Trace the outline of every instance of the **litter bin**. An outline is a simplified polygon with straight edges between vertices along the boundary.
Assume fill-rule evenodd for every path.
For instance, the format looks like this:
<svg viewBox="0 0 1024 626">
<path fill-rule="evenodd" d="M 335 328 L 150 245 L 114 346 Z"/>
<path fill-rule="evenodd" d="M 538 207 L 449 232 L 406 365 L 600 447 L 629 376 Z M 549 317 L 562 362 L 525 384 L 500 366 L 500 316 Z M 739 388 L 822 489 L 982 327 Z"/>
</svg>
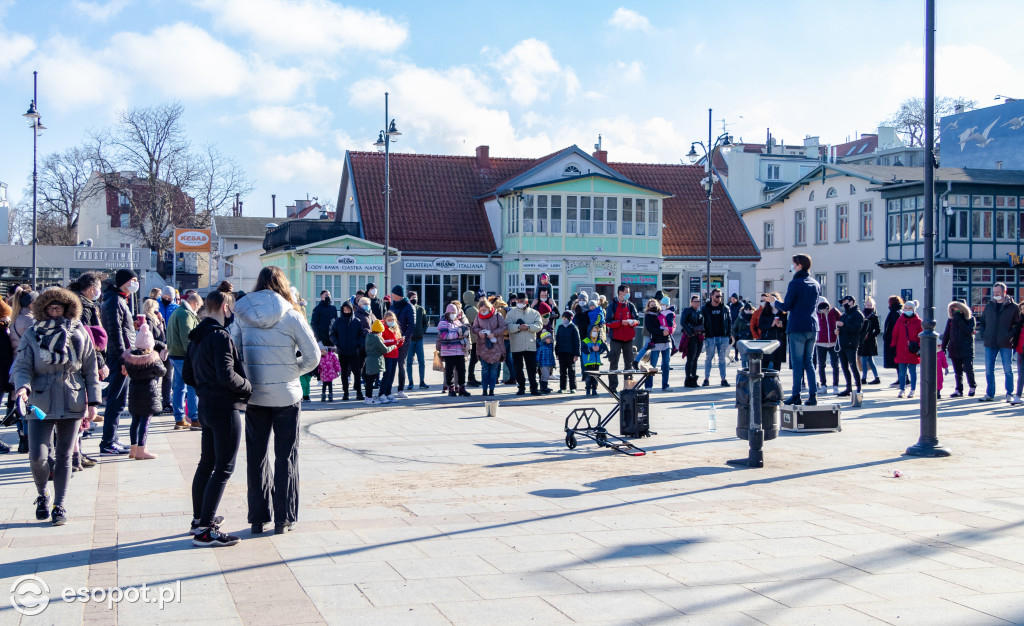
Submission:
<svg viewBox="0 0 1024 626">
<path fill-rule="evenodd" d="M 764 370 L 761 389 L 762 425 L 765 440 L 772 440 L 778 436 L 779 428 L 779 409 L 782 399 L 782 389 L 779 377 L 779 372 L 774 370 Z M 747 440 L 749 435 L 750 411 L 750 388 L 749 369 L 743 368 L 738 373 L 736 383 L 737 421 L 736 436 L 743 440 Z"/>
<path fill-rule="evenodd" d="M 633 388 L 620 390 L 620 436 L 625 437 L 645 437 L 650 436 L 649 411 L 649 393 L 644 389 Z"/>
</svg>

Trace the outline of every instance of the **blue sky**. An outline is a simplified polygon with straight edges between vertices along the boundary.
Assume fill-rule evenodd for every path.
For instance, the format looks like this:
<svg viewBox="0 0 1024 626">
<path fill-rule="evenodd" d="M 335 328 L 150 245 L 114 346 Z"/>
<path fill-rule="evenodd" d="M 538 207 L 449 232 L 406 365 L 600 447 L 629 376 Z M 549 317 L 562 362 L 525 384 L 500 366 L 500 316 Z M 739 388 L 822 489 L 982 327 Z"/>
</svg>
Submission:
<svg viewBox="0 0 1024 626">
<path fill-rule="evenodd" d="M 923 95 L 923 1 L 652 2 L 518 3 L 446 2 L 334 3 L 323 0 L 126 0 L 57 2 L 0 0 L 0 180 L 9 183 L 11 200 L 17 203 L 31 170 L 31 135 L 21 118 L 32 96 L 32 69 L 40 70 L 40 108 L 47 131 L 40 139 L 41 155 L 80 143 L 88 129 L 109 125 L 118 109 L 178 99 L 185 105 L 188 134 L 196 144 L 213 143 L 241 164 L 258 185 L 246 201 L 247 215 L 269 215 L 272 192 L 281 206 L 305 195 L 336 198 L 344 150 L 370 150 L 384 121 L 383 92 L 391 92 L 391 112 L 403 134 L 394 149 L 422 153 L 471 154 L 477 145 L 489 144 L 492 156 L 540 156 L 574 143 L 590 151 L 600 132 L 611 161 L 679 162 L 693 141 L 707 136 L 707 107 L 713 107 L 717 135 L 724 119 L 735 138 L 761 142 L 769 126 L 776 138 L 791 143 L 816 134 L 823 143 L 839 143 L 873 129 L 906 97 Z M 1024 4 L 1018 1 L 938 2 L 937 93 L 976 99 L 984 107 L 998 94 L 1024 98 L 1024 39 L 1019 36 Z"/>
</svg>

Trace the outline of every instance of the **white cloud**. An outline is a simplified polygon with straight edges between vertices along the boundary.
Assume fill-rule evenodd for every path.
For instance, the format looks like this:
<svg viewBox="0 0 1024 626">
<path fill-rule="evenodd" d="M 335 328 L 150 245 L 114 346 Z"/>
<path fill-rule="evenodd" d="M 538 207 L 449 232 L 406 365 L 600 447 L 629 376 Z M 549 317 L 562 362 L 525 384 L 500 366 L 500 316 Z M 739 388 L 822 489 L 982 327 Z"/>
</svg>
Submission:
<svg viewBox="0 0 1024 626">
<path fill-rule="evenodd" d="M 563 68 L 555 59 L 547 43 L 531 38 L 518 43 L 507 53 L 498 57 L 493 65 L 500 72 L 508 87 L 513 100 L 519 104 L 527 106 L 539 100 L 549 100 L 552 92 L 561 84 L 570 98 L 580 90 L 580 82 L 571 68 Z"/>
<path fill-rule="evenodd" d="M 263 47 L 265 55 L 294 54 L 323 57 L 332 56 L 344 50 L 366 50 L 376 52 L 392 52 L 404 44 L 408 38 L 407 26 L 377 12 L 341 6 L 325 0 L 195 0 L 195 4 L 213 14 L 218 28 L 234 33 L 244 34 L 251 37 Z"/>
<path fill-rule="evenodd" d="M 608 23 L 613 26 L 627 30 L 638 30 L 647 31 L 651 29 L 651 25 L 648 19 L 644 16 L 636 11 L 622 7 L 616 9 Z"/>
<path fill-rule="evenodd" d="M 643 63 L 639 61 L 634 61 L 630 63 L 620 61 L 616 63 L 616 69 L 623 80 L 630 82 L 639 82 L 643 80 L 645 68 Z"/>
<path fill-rule="evenodd" d="M 34 61 L 39 69 L 40 83 L 40 106 L 42 111 L 53 109 L 60 111 L 72 111 L 85 106 L 105 105 L 115 108 L 123 107 L 127 103 L 128 94 L 123 76 L 90 51 L 83 49 L 77 41 L 59 35 L 49 38 Z"/>
<path fill-rule="evenodd" d="M 27 36 L 16 33 L 8 33 L 0 31 L 0 74 L 4 74 L 27 57 L 32 52 L 36 49 L 36 45 L 33 39 Z"/>
<path fill-rule="evenodd" d="M 262 169 L 266 178 L 277 182 L 289 183 L 293 182 L 306 185 L 309 189 L 332 189 L 340 178 L 343 165 L 342 159 L 330 159 L 323 153 L 311 147 L 307 147 L 289 154 L 278 155 L 265 160 L 262 165 Z"/>
<path fill-rule="evenodd" d="M 75 0 L 71 3 L 71 7 L 89 19 L 96 22 L 105 22 L 120 13 L 124 8 L 130 4 L 130 0 L 110 0 L 107 2 L 100 2 L 81 0 Z"/>
<path fill-rule="evenodd" d="M 333 116 L 330 110 L 325 107 L 309 104 L 292 107 L 282 106 L 271 106 L 254 109 L 247 114 L 248 122 L 261 134 L 279 138 L 290 138 L 308 136 L 316 136 L 322 133 L 325 125 Z"/>
</svg>

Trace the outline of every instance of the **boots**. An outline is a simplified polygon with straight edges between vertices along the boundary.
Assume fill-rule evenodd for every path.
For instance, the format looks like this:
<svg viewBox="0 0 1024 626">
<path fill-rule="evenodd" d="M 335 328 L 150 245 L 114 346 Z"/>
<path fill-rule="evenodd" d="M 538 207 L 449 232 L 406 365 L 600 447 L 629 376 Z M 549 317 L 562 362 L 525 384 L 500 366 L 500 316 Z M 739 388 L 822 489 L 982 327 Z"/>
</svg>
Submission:
<svg viewBox="0 0 1024 626">
<path fill-rule="evenodd" d="M 24 454 L 28 452 L 28 442 L 27 435 L 23 434 L 19 434 L 19 439 L 18 454 Z"/>
<path fill-rule="evenodd" d="M 458 394 L 461 397 L 469 397 L 472 395 L 466 390 L 465 386 L 461 386 L 457 389 L 459 389 Z"/>
<path fill-rule="evenodd" d="M 321 398 L 321 402 L 326 402 L 327 400 L 327 390 L 325 385 L 322 389 Z"/>
<path fill-rule="evenodd" d="M 333 383 L 329 383 L 328 388 L 328 401 L 333 403 L 334 402 L 333 397 Z"/>
<path fill-rule="evenodd" d="M 448 397 L 457 397 L 456 386 L 451 386 L 448 390 Z"/>
<path fill-rule="evenodd" d="M 364 396 L 362 392 L 361 388 L 357 388 L 356 391 L 356 401 L 360 401 L 364 400 Z"/>
<path fill-rule="evenodd" d="M 145 446 L 139 445 L 141 446 L 132 446 L 135 450 L 133 458 L 137 460 L 145 460 L 156 459 L 157 455 L 152 453 L 147 450 Z"/>
<path fill-rule="evenodd" d="M 349 401 L 349 390 L 347 386 L 343 389 L 343 396 L 342 401 Z"/>
<path fill-rule="evenodd" d="M 132 459 L 138 458 L 136 457 L 137 451 L 139 446 L 135 445 L 131 445 L 130 448 L 129 458 Z"/>
</svg>

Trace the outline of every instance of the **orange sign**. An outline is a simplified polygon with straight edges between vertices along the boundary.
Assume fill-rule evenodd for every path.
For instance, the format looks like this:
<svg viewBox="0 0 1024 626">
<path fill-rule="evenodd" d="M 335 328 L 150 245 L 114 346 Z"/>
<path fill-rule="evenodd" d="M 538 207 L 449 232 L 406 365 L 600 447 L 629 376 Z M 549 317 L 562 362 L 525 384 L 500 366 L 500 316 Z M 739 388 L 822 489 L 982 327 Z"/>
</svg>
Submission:
<svg viewBox="0 0 1024 626">
<path fill-rule="evenodd" d="M 208 229 L 197 229 L 175 228 L 175 252 L 211 252 L 211 231 Z"/>
</svg>

